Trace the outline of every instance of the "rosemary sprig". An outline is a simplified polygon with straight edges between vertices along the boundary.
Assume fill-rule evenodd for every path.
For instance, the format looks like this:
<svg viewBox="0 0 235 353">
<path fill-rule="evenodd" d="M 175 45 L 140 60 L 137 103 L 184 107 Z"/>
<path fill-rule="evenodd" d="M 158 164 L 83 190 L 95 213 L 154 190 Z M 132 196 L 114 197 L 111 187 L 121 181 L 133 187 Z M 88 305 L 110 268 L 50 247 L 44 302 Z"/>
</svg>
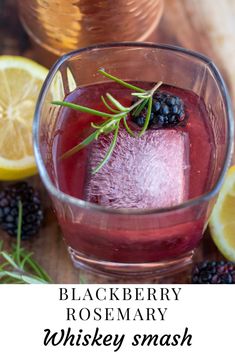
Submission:
<svg viewBox="0 0 235 353">
<path fill-rule="evenodd" d="M 141 93 L 145 93 L 145 90 L 133 85 L 126 82 L 104 71 L 104 69 L 99 69 L 98 72 L 108 78 L 120 84 L 125 87 L 130 89 Z"/>
<path fill-rule="evenodd" d="M 53 101 L 52 104 L 69 108 L 104 118 L 105 122 L 98 124 L 91 123 L 91 127 L 96 130 L 80 143 L 62 155 L 61 158 L 66 158 L 76 153 L 88 145 L 102 134 L 106 134 L 113 133 L 113 138 L 109 148 L 104 158 L 92 172 L 94 174 L 100 170 L 107 162 L 112 154 L 116 144 L 121 121 L 122 121 L 125 128 L 129 135 L 133 137 L 141 137 L 145 132 L 148 126 L 151 114 L 153 95 L 156 90 L 161 86 L 162 82 L 158 82 L 151 90 L 146 90 L 128 83 L 102 70 L 98 70 L 99 73 L 125 87 L 134 91 L 131 95 L 137 97 L 137 101 L 129 107 L 124 106 L 115 98 L 110 93 L 106 93 L 106 97 L 102 96 L 101 97 L 102 102 L 109 112 L 107 113 L 65 101 Z M 127 123 L 127 117 L 131 111 L 136 117 L 147 105 L 147 112 L 144 125 L 141 131 L 137 134 L 133 132 Z"/>
<path fill-rule="evenodd" d="M 44 271 L 42 267 L 32 258 L 33 253 L 28 252 L 21 247 L 21 240 L 22 216 L 22 204 L 19 200 L 18 209 L 18 216 L 17 237 L 16 244 L 12 248 L 12 252 L 10 253 L 3 250 L 3 242 L 0 243 L 0 257 L 3 261 L 0 265 L 0 283 L 16 283 L 21 284 L 25 283 L 30 284 L 41 284 L 52 283 L 52 281 L 48 274 Z"/>
</svg>

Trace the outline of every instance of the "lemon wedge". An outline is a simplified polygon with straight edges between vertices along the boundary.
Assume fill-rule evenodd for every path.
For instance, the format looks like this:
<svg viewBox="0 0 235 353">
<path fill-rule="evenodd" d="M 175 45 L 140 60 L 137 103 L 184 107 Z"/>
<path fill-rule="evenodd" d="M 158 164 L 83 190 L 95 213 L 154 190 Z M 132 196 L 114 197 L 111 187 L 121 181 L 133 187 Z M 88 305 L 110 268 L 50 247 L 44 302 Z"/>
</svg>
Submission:
<svg viewBox="0 0 235 353">
<path fill-rule="evenodd" d="M 12 180 L 24 178 L 35 174 L 37 170 L 33 152 L 32 133 L 32 125 L 35 107 L 37 98 L 43 82 L 48 72 L 48 70 L 35 62 L 26 58 L 17 56 L 0 56 L 0 180 Z"/>
<path fill-rule="evenodd" d="M 229 169 L 229 170 L 212 213 L 209 224 L 211 232 L 212 237 L 216 245 L 222 254 L 229 260 L 235 262 L 235 165 Z"/>
</svg>

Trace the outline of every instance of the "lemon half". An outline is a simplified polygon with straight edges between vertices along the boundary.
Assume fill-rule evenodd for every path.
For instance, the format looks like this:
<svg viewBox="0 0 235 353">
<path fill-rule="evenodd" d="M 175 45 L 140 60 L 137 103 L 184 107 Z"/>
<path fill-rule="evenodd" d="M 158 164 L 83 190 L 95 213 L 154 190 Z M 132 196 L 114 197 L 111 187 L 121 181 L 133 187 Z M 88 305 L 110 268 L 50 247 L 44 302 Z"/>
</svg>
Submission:
<svg viewBox="0 0 235 353">
<path fill-rule="evenodd" d="M 209 224 L 211 232 L 212 237 L 216 245 L 222 254 L 229 260 L 235 262 L 235 165 L 229 169 L 229 170 L 212 213 Z"/>
<path fill-rule="evenodd" d="M 0 180 L 12 180 L 24 178 L 35 174 L 37 170 L 33 152 L 32 133 L 32 126 L 35 107 L 39 92 L 49 70 L 31 60 L 23 57 L 15 56 L 0 56 Z"/>
</svg>

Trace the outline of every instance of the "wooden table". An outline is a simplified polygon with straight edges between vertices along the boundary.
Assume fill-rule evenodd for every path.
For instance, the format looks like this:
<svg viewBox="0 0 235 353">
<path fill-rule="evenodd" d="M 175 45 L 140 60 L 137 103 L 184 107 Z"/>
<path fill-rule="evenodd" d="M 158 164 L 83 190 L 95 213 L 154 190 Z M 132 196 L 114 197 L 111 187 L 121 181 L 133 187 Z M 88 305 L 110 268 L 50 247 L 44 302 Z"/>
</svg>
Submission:
<svg viewBox="0 0 235 353">
<path fill-rule="evenodd" d="M 235 49 L 235 0 L 165 0 L 165 7 L 163 16 L 158 27 L 152 35 L 149 40 L 154 42 L 172 44 L 181 46 L 201 52 L 212 58 L 222 72 L 230 91 L 235 108 L 235 61 L 234 57 Z M 43 227 L 38 236 L 32 240 L 24 243 L 26 248 L 34 251 L 35 257 L 48 272 L 56 283 L 79 283 L 79 271 L 74 269 L 68 256 L 65 245 L 62 239 L 61 233 L 55 217 L 50 207 L 50 203 L 39 177 L 30 178 L 30 182 L 41 189 L 45 211 L 45 219 Z M 21 27 L 17 18 L 17 13 L 14 0 L 1 0 L 0 5 L 0 54 L 16 54 L 28 56 L 40 61 L 40 59 L 32 48 L 27 36 Z M 212 241 L 208 232 L 207 232 L 199 247 L 195 252 L 194 263 L 204 259 L 223 259 L 217 250 Z M 190 278 L 191 268 L 189 267 L 186 271 L 172 277 L 164 279 L 163 282 L 168 283 L 190 283 Z M 90 283 L 105 282 L 108 280 L 97 276 L 90 276 L 85 273 L 82 273 Z M 10 246 L 11 239 L 1 231 L 0 238 L 4 240 L 6 246 Z"/>
</svg>

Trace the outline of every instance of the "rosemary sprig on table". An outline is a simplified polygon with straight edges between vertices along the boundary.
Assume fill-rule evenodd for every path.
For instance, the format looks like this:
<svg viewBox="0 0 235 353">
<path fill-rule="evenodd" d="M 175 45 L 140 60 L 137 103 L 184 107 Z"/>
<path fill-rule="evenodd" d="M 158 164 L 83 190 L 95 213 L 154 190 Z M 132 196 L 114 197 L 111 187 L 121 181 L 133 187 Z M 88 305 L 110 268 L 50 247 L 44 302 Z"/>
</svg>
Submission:
<svg viewBox="0 0 235 353">
<path fill-rule="evenodd" d="M 114 76 L 109 74 L 103 70 L 98 70 L 99 73 L 125 87 L 136 92 L 130 93 L 137 98 L 137 101 L 129 107 L 125 107 L 109 93 L 106 93 L 106 97 L 102 96 L 101 97 L 102 102 L 109 112 L 107 113 L 65 101 L 53 101 L 52 104 L 70 108 L 82 112 L 101 117 L 105 120 L 104 122 L 99 124 L 91 123 L 92 128 L 96 131 L 93 132 L 79 144 L 63 154 L 61 158 L 66 158 L 76 153 L 88 145 L 102 134 L 106 134 L 113 133 L 113 138 L 109 148 L 104 158 L 92 172 L 94 174 L 100 170 L 109 159 L 114 149 L 116 144 L 121 121 L 122 121 L 127 132 L 133 137 L 141 137 L 147 129 L 149 123 L 151 112 L 153 99 L 153 95 L 157 89 L 161 86 L 162 82 L 158 82 L 151 90 L 146 90 L 128 83 Z M 147 111 L 144 125 L 142 129 L 138 134 L 134 133 L 128 125 L 127 120 L 128 115 L 131 111 L 134 116 L 137 116 L 147 105 Z"/>
<path fill-rule="evenodd" d="M 22 217 L 23 209 L 21 201 L 19 201 L 18 208 L 17 238 L 16 243 L 13 247 L 11 253 L 3 250 L 3 242 L 0 242 L 0 259 L 2 258 L 3 261 L 0 265 L 0 283 L 4 283 L 31 284 L 41 284 L 52 283 L 51 279 L 48 275 L 36 261 L 32 259 L 33 252 L 32 254 L 21 248 L 21 239 Z"/>
</svg>

